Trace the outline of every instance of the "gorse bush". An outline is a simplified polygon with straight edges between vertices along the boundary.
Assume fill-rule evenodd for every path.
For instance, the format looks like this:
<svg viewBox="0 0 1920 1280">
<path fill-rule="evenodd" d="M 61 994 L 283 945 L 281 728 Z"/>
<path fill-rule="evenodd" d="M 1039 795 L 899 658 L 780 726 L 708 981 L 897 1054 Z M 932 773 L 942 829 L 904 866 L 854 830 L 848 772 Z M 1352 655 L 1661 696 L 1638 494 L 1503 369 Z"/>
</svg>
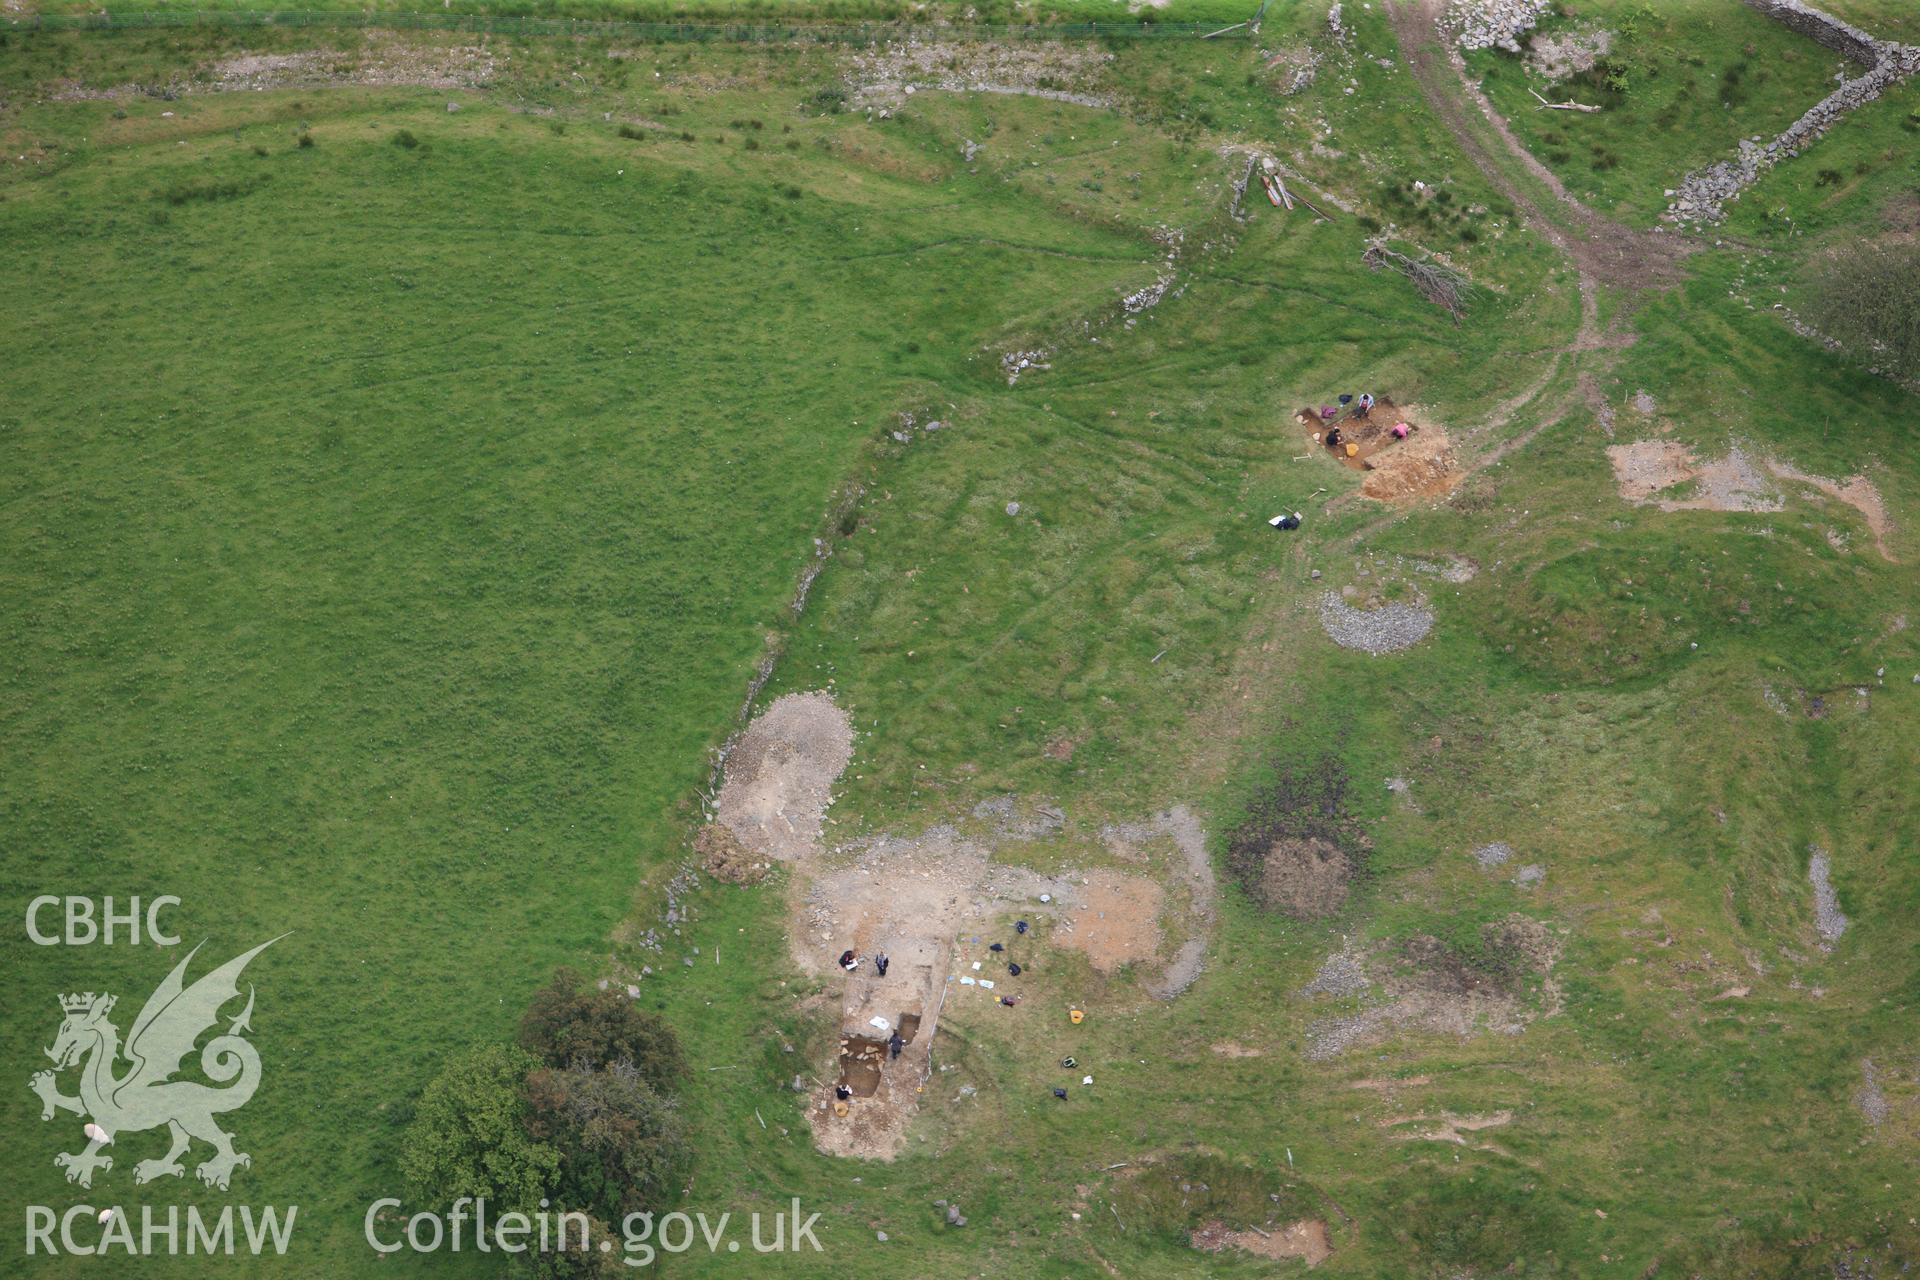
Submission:
<svg viewBox="0 0 1920 1280">
<path fill-rule="evenodd" d="M 1805 275 L 1803 311 L 1814 326 L 1841 343 L 1852 357 L 1905 378 L 1920 377 L 1920 244 L 1906 243 L 1851 245 L 1816 260 Z"/>
</svg>

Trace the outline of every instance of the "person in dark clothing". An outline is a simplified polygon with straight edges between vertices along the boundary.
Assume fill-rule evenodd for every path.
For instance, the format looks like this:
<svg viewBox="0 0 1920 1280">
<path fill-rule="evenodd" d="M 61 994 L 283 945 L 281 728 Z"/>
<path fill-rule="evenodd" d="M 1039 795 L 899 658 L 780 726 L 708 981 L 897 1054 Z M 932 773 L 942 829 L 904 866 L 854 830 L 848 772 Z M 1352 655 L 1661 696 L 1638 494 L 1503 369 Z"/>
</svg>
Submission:
<svg viewBox="0 0 1920 1280">
<path fill-rule="evenodd" d="M 889 957 L 884 953 L 878 953 L 875 958 L 875 964 L 878 975 L 884 977 L 888 971 L 889 961 Z"/>
<path fill-rule="evenodd" d="M 1335 449 L 1342 443 L 1340 430 L 1337 426 L 1328 430 L 1325 435 L 1324 444 L 1328 449 Z"/>
<path fill-rule="evenodd" d="M 895 1031 L 890 1037 L 888 1044 L 890 1058 L 897 1059 L 900 1055 L 905 1043 L 899 1032 Z"/>
<path fill-rule="evenodd" d="M 1016 977 L 1020 975 L 1022 971 L 1022 967 L 1017 963 L 1010 963 L 1008 967 L 1009 974 Z"/>
<path fill-rule="evenodd" d="M 855 951 L 848 949 L 839 957 L 838 964 L 844 970 L 850 972 L 857 967 L 858 961 Z"/>
<path fill-rule="evenodd" d="M 1021 920 L 1016 923 L 1016 933 L 1023 935 L 1029 931 L 1029 926 L 1028 922 Z"/>
<path fill-rule="evenodd" d="M 836 1084 L 834 1092 L 837 1100 L 845 1101 L 851 1098 L 852 1094 L 851 1088 L 843 1083 L 841 1084 Z"/>
</svg>

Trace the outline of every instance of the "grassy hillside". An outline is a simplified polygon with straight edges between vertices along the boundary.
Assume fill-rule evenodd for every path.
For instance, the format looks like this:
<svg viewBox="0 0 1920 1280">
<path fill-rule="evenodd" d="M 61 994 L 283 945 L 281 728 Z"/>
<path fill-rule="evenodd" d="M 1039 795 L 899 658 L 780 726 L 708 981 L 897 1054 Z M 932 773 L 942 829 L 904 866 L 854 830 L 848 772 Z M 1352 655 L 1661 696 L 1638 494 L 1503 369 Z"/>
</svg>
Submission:
<svg viewBox="0 0 1920 1280">
<path fill-rule="evenodd" d="M 418 1094 L 451 1048 L 501 1038 L 554 964 L 655 969 L 641 991 L 686 1039 L 700 1161 L 679 1204 L 713 1214 L 806 1202 L 825 1253 L 673 1259 L 677 1274 L 1255 1276 L 1300 1266 L 1191 1245 L 1209 1221 L 1323 1220 L 1331 1275 L 1804 1276 L 1920 1255 L 1903 1196 L 1920 1096 L 1910 1051 L 1920 712 L 1910 395 L 1792 333 L 1772 305 L 1822 243 L 1884 228 L 1918 186 L 1904 152 L 1829 184 L 1910 137 L 1893 96 L 1765 180 L 1669 291 L 1601 292 L 1584 320 L 1576 271 L 1424 104 L 1381 12 L 1350 4 L 1347 45 L 1326 36 L 1323 7 L 1276 7 L 1262 42 L 1050 46 L 1013 65 L 952 64 L 1009 92 L 876 94 L 885 68 L 858 51 L 501 40 L 324 32 L 9 35 L 0 50 L 0 386 L 0 610 L 9 654 L 0 705 L 1 897 L 17 921 L 35 893 L 180 895 L 176 928 L 215 960 L 292 929 L 250 969 L 267 1084 L 231 1125 L 254 1160 L 229 1195 L 128 1177 L 155 1134 L 128 1140 L 99 1202 L 300 1204 L 298 1243 L 284 1260 L 145 1263 L 149 1274 L 503 1274 L 497 1257 L 377 1258 L 360 1239 L 365 1205 L 399 1188 L 397 1146 Z M 820 1155 L 789 1081 L 829 1059 L 836 1027 L 790 962 L 788 882 L 676 893 L 693 920 L 648 950 L 719 745 L 769 644 L 780 654 L 765 695 L 831 687 L 861 735 L 832 812 L 837 836 L 968 824 L 983 799 L 1060 806 L 1063 830 L 997 856 L 1048 869 L 1101 857 L 1100 827 L 1182 802 L 1202 813 L 1217 852 L 1285 772 L 1337 764 L 1365 863 L 1338 913 L 1301 920 L 1268 910 L 1230 876 L 1203 977 L 1171 1003 L 1066 951 L 1043 951 L 1018 1012 L 985 1005 L 948 1014 L 908 1150 L 889 1164 Z M 1663 87 L 1568 122 L 1528 116 L 1509 61 L 1486 87 L 1538 156 L 1544 127 L 1595 127 L 1624 161 L 1569 186 L 1624 222 L 1647 222 L 1664 180 L 1797 113 L 1827 57 L 1732 5 L 1644 20 L 1661 86 L 1765 64 L 1740 118 L 1677 116 Z M 1339 1055 L 1311 1056 L 1326 1024 L 1367 1004 L 1302 991 L 1341 949 L 1433 958 L 1519 1010 L 1512 1033 L 1405 1028 Z M 1872 480 L 1891 518 L 1883 547 L 1859 511 L 1784 481 L 1776 509 L 1671 511 L 1622 499 L 1606 449 L 1644 439 Z M 1294 411 L 1370 387 L 1454 440 L 1461 476 L 1449 494 L 1390 509 L 1306 441 Z M 172 958 L 146 948 L 38 949 L 14 931 L 0 1013 L 12 1079 L 44 1067 L 64 990 L 115 990 L 128 1018 Z M 1 1113 L 19 1151 L 0 1181 L 7 1206 L 77 1200 L 50 1160 L 79 1136 L 16 1086 Z M 1324 592 L 1425 602 L 1434 630 L 1411 650 L 1375 657 L 1335 647 L 1318 619 Z M 1437 252 L 1476 284 L 1461 324 L 1361 256 L 1374 236 L 1415 257 Z M 1230 206 L 1248 145 L 1276 153 L 1329 216 Z M 1808 876 L 1811 846 L 1828 851 L 1848 932 L 1823 949 Z M 1498 932 L 1518 918 L 1552 943 L 1550 970 L 1519 965 Z M 1294 95 L 1275 55 L 1312 47 L 1324 61 Z M 799 618 L 787 603 L 816 546 L 833 551 Z M 1098 1084 L 1054 1100 L 1068 1053 Z M 91 1260 L 33 1258 L 27 1275 L 78 1275 Z M 1003 354 L 1046 353 L 1010 383 Z"/>
</svg>

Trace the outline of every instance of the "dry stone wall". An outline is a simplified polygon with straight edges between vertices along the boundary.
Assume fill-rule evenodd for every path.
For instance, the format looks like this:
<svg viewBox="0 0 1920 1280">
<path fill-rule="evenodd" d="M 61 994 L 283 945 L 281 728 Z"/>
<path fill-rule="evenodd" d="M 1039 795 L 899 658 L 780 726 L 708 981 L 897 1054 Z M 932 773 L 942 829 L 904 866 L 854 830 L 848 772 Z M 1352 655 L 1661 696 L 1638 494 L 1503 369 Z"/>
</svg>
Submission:
<svg viewBox="0 0 1920 1280">
<path fill-rule="evenodd" d="M 1663 217 L 1672 223 L 1717 223 L 1725 217 L 1724 205 L 1735 199 L 1768 168 L 1810 146 L 1848 112 L 1879 97 L 1887 88 L 1920 71 L 1920 47 L 1880 40 L 1799 0 L 1746 0 L 1751 7 L 1869 68 L 1863 74 L 1849 79 L 1770 142 L 1755 137 L 1741 141 L 1737 157 L 1688 174 L 1675 189 L 1669 190 L 1670 203 Z"/>
</svg>

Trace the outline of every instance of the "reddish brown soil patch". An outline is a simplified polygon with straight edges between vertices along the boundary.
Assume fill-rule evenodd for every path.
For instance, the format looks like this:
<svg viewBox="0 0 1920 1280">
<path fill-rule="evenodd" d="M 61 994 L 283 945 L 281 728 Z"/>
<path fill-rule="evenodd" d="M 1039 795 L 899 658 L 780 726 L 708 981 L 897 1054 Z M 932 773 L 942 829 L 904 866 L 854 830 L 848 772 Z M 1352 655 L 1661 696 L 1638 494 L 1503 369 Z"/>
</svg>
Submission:
<svg viewBox="0 0 1920 1280">
<path fill-rule="evenodd" d="M 1413 437 L 1387 453 L 1370 459 L 1369 472 L 1361 487 L 1363 496 L 1387 503 L 1410 503 L 1443 497 L 1457 487 L 1464 475 L 1444 430 L 1435 427 Z"/>
<path fill-rule="evenodd" d="M 750 853 L 727 827 L 714 823 L 703 826 L 696 835 L 693 844 L 694 851 L 699 856 L 702 869 L 718 880 L 734 884 L 754 884 L 764 879 L 770 866 L 769 862 Z"/>
<path fill-rule="evenodd" d="M 1875 538 L 1877 548 L 1882 557 L 1890 561 L 1895 560 L 1888 547 L 1888 538 L 1892 528 L 1882 497 L 1872 482 L 1862 475 L 1856 475 L 1843 482 L 1805 473 L 1789 465 L 1769 460 L 1766 467 L 1774 476 L 1810 486 L 1828 496 L 1853 507 L 1864 517 Z"/>
<path fill-rule="evenodd" d="M 1126 964 L 1153 958 L 1160 946 L 1161 934 L 1158 922 L 1163 895 L 1159 886 L 1149 879 L 1104 870 L 1090 873 L 1080 894 L 1082 900 L 1069 917 L 1070 929 L 1062 929 L 1053 937 L 1057 943 L 1083 952 L 1100 973 L 1113 973 Z"/>
<path fill-rule="evenodd" d="M 1320 434 L 1318 444 L 1346 466 L 1367 473 L 1361 489 L 1363 496 L 1387 503 L 1411 502 L 1445 496 L 1464 476 L 1444 428 L 1420 420 L 1424 416 L 1416 406 L 1401 406 L 1383 396 L 1365 419 L 1350 413 L 1323 427 L 1316 410 L 1304 408 L 1295 417 L 1310 432 Z M 1406 439 L 1395 438 L 1391 429 L 1402 422 L 1410 428 Z M 1327 438 L 1337 430 L 1339 443 L 1327 444 Z M 1348 444 L 1356 447 L 1351 455 L 1347 450 Z"/>
<path fill-rule="evenodd" d="M 1330 1257 L 1333 1251 L 1326 1224 L 1319 1220 L 1303 1220 L 1280 1228 L 1236 1231 L 1217 1221 L 1206 1223 L 1191 1234 L 1193 1248 L 1212 1253 L 1220 1253 L 1231 1247 L 1272 1260 L 1302 1259 L 1310 1268 Z"/>
</svg>

